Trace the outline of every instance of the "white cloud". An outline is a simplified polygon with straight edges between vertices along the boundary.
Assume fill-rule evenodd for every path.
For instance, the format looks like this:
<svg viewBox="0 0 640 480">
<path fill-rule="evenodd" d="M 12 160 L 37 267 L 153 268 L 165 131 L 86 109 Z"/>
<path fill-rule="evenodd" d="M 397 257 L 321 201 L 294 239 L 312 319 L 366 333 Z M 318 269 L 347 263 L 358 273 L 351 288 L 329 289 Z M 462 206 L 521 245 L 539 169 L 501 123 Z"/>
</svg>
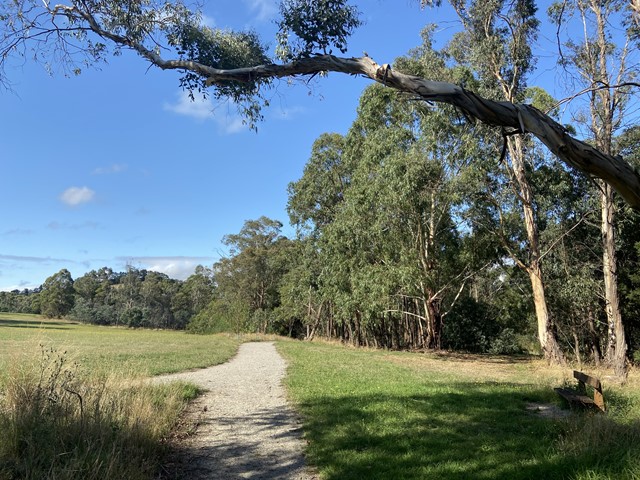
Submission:
<svg viewBox="0 0 640 480">
<path fill-rule="evenodd" d="M 243 131 L 248 129 L 247 125 L 243 122 L 241 117 L 237 115 L 227 115 L 226 118 L 218 117 L 215 118 L 216 123 L 220 131 L 225 134 L 229 135 L 239 133 Z"/>
<path fill-rule="evenodd" d="M 227 102 L 227 108 L 223 109 L 213 104 L 210 98 L 204 98 L 196 93 L 193 100 L 189 97 L 189 93 L 185 91 L 179 91 L 176 103 L 173 104 L 165 103 L 163 109 L 181 115 L 190 117 L 200 121 L 214 120 L 219 129 L 220 133 L 228 135 L 238 133 L 248 129 L 248 127 L 243 123 L 242 119 L 235 111 L 235 104 L 232 102 Z"/>
<path fill-rule="evenodd" d="M 273 0 L 244 0 L 245 4 L 249 7 L 250 12 L 255 15 L 257 21 L 268 21 L 274 17 L 277 11 L 277 3 Z"/>
<path fill-rule="evenodd" d="M 278 120 L 289 121 L 293 120 L 297 118 L 306 112 L 305 108 L 301 106 L 295 106 L 288 108 L 283 108 L 279 110 L 275 110 L 274 114 L 274 118 Z"/>
<path fill-rule="evenodd" d="M 113 164 L 106 167 L 99 167 L 95 169 L 92 173 L 93 175 L 116 174 L 120 173 L 128 169 L 128 165 L 124 164 Z"/>
<path fill-rule="evenodd" d="M 0 286 L 0 291 L 6 292 L 10 292 L 15 290 L 19 290 L 21 291 L 25 289 L 25 288 L 30 289 L 34 289 L 39 286 L 38 284 L 34 284 L 33 282 L 25 280 L 21 280 L 18 285 L 12 285 Z"/>
<path fill-rule="evenodd" d="M 86 187 L 71 187 L 64 191 L 59 197 L 62 202 L 70 206 L 76 206 L 81 204 L 90 202 L 94 199 L 95 193 L 94 191 L 85 186 Z"/>
<path fill-rule="evenodd" d="M 196 94 L 192 101 L 187 91 L 179 91 L 177 102 L 173 104 L 165 103 L 163 109 L 177 114 L 194 118 L 202 121 L 208 119 L 213 118 L 213 105 L 210 99 L 206 99 Z"/>
<path fill-rule="evenodd" d="M 195 269 L 198 265 L 207 265 L 212 264 L 214 260 L 208 257 L 169 256 L 167 257 L 121 257 L 117 259 L 125 265 L 132 265 L 137 268 L 142 268 L 153 271 L 164 273 L 170 277 L 180 280 L 184 280 L 194 273 Z"/>
<path fill-rule="evenodd" d="M 214 28 L 216 26 L 216 22 L 214 18 L 205 14 L 201 14 L 201 24 L 210 28 Z"/>
</svg>

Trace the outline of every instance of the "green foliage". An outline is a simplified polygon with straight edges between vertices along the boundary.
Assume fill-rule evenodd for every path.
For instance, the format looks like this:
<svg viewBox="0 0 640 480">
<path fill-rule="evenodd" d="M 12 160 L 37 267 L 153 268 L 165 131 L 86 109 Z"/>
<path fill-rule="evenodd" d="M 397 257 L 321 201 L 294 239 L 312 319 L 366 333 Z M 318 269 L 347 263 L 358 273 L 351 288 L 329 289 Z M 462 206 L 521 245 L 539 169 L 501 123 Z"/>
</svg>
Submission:
<svg viewBox="0 0 640 480">
<path fill-rule="evenodd" d="M 243 317 L 242 312 L 232 309 L 229 305 L 219 301 L 213 300 L 209 305 L 191 319 L 186 328 L 187 332 L 198 334 L 210 334 L 226 332 L 232 332 L 239 319 Z"/>
<path fill-rule="evenodd" d="M 69 271 L 64 268 L 57 273 L 47 278 L 42 286 L 42 290 L 40 294 L 40 301 L 42 314 L 50 318 L 60 318 L 68 314 L 73 307 L 74 301 L 74 295 L 73 280 Z"/>
<path fill-rule="evenodd" d="M 299 227 L 313 227 L 320 228 L 330 223 L 336 215 L 337 209 L 344 196 L 344 193 L 350 182 L 351 167 L 345 163 L 345 139 L 342 135 L 325 133 L 320 136 L 314 142 L 309 160 L 305 166 L 302 178 L 295 182 L 291 182 L 288 186 L 289 197 L 287 207 L 291 223 Z"/>
<path fill-rule="evenodd" d="M 179 23 L 172 27 L 168 35 L 169 43 L 176 48 L 180 58 L 218 69 L 232 69 L 255 66 L 270 63 L 266 53 L 266 48 L 254 32 L 235 32 L 227 30 L 213 29 L 203 25 L 199 23 Z M 216 99 L 229 99 L 240 108 L 244 119 L 253 127 L 261 118 L 260 112 L 262 103 L 266 103 L 262 98 L 260 91 L 268 86 L 270 82 L 264 79 L 257 79 L 245 82 L 230 81 L 217 83 L 212 93 Z M 190 98 L 194 101 L 194 91 L 207 97 L 208 91 L 205 77 L 193 71 L 185 71 L 180 80 L 180 86 L 188 91 Z"/>
<path fill-rule="evenodd" d="M 500 327 L 496 321 L 495 314 L 490 305 L 465 297 L 455 305 L 446 317 L 444 329 L 444 348 L 463 351 L 482 353 L 489 352 L 497 336 L 500 332 Z"/>
<path fill-rule="evenodd" d="M 302 57 L 308 57 L 315 53 L 331 54 L 333 46 L 343 53 L 347 51 L 347 39 L 361 23 L 358 10 L 346 0 L 283 0 L 280 5 L 281 18 L 278 22 L 279 29 L 277 55 L 281 60 L 291 60 Z"/>
<path fill-rule="evenodd" d="M 272 328 L 272 311 L 279 306 L 279 288 L 281 280 L 289 267 L 291 242 L 280 234 L 282 224 L 278 221 L 263 217 L 258 219 L 246 221 L 239 233 L 226 235 L 222 240 L 230 249 L 230 257 L 224 257 L 214 265 L 212 281 L 216 284 L 215 296 L 208 306 L 196 315 L 187 327 L 189 331 L 196 333 L 207 333 L 223 331 L 268 333 Z"/>
</svg>

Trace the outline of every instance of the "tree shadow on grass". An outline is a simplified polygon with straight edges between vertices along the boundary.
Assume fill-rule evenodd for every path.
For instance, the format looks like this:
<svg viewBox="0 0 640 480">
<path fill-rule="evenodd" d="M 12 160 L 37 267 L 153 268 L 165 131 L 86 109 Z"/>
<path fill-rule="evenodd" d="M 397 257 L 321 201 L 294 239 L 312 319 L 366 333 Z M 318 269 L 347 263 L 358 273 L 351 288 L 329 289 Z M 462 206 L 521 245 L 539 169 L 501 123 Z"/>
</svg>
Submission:
<svg viewBox="0 0 640 480">
<path fill-rule="evenodd" d="M 18 320 L 0 319 L 0 327 L 22 328 L 31 329 L 42 329 L 63 330 L 67 330 L 71 329 L 73 324 L 66 322 L 49 321 L 45 322 L 32 321 Z"/>
<path fill-rule="evenodd" d="M 306 436 L 310 440 L 309 453 L 312 460 L 329 479 L 538 479 L 554 479 L 575 478 L 581 474 L 605 473 L 613 478 L 623 478 L 629 461 L 640 454 L 640 445 L 609 445 L 604 443 L 588 451 L 578 449 L 565 454 L 555 445 L 561 435 L 570 429 L 570 423 L 581 419 L 553 420 L 541 418 L 527 411 L 525 405 L 527 401 L 547 399 L 550 392 L 531 386 L 511 386 L 491 387 L 481 384 L 450 384 L 435 393 L 402 395 L 345 395 L 319 398 L 301 405 L 302 412 L 308 420 L 305 424 Z M 635 428 L 618 425 L 618 429 Z"/>
</svg>

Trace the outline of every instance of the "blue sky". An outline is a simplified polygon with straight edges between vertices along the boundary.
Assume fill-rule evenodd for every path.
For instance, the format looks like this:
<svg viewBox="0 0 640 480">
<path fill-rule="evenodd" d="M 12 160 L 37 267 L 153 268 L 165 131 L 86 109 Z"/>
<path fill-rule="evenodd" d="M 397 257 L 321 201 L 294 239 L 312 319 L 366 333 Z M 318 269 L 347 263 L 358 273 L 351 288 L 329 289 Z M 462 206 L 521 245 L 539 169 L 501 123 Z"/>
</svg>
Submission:
<svg viewBox="0 0 640 480">
<path fill-rule="evenodd" d="M 211 265 L 225 253 L 221 240 L 224 234 L 238 232 L 245 220 L 265 215 L 286 223 L 287 184 L 300 178 L 314 140 L 323 132 L 346 132 L 354 117 L 360 92 L 371 82 L 334 74 L 313 83 L 311 88 L 287 85 L 285 80 L 270 92 L 271 105 L 257 134 L 243 127 L 233 108 L 200 101 L 192 104 L 178 88 L 178 72 L 162 72 L 129 52 L 100 67 L 68 79 L 60 71 L 49 77 L 42 65 L 13 63 L 7 70 L 12 89 L 0 91 L 0 206 L 0 290 L 33 288 L 62 268 L 68 268 L 74 278 L 105 265 L 122 272 L 128 265 L 165 272 L 174 278 L 185 279 L 198 264 Z M 417 0 L 371 1 L 358 2 L 366 23 L 352 39 L 348 55 L 361 56 L 364 50 L 379 63 L 387 63 L 420 43 L 420 29 L 428 22 L 439 22 L 443 40 L 458 27 L 440 12 L 419 9 Z M 205 1 L 205 21 L 218 27 L 241 28 L 248 26 L 272 40 L 277 0 Z M 294 234 L 288 225 L 284 234 Z"/>
<path fill-rule="evenodd" d="M 128 265 L 162 271 L 175 278 L 186 278 L 198 264 L 211 265 L 225 252 L 221 236 L 239 231 L 245 220 L 265 215 L 286 222 L 286 185 L 300 177 L 314 140 L 325 131 L 345 132 L 353 120 L 359 95 L 369 81 L 336 75 L 314 82 L 311 88 L 282 82 L 270 93 L 271 103 L 257 134 L 244 128 L 232 107 L 202 102 L 190 103 L 178 86 L 178 72 L 160 72 L 131 53 L 111 59 L 98 70 L 88 69 L 79 76 L 68 78 L 59 71 L 50 76 L 40 64 L 14 62 L 7 71 L 12 91 L 0 91 L 0 165 L 2 169 L 0 184 L 0 290 L 33 288 L 62 268 L 68 268 L 75 278 L 92 269 L 108 266 L 121 272 Z M 413 1 L 384 2 L 375 0 L 360 3 L 366 24 L 352 40 L 349 55 L 360 56 L 364 50 L 380 62 L 389 62 L 418 44 L 420 28 L 433 18 L 433 12 L 421 11 Z M 209 1 L 203 10 L 207 22 L 218 27 L 241 28 L 249 26 L 269 39 L 274 39 L 276 0 Z M 382 31 L 407 31 L 408 35 L 386 35 Z"/>
</svg>

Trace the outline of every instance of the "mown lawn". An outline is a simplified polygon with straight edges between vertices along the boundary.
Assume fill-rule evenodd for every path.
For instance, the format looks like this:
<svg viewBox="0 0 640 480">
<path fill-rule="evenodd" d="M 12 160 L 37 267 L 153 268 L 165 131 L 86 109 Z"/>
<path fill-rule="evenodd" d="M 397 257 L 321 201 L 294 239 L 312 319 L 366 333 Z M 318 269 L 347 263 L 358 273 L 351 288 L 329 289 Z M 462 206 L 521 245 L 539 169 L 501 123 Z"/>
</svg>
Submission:
<svg viewBox="0 0 640 480">
<path fill-rule="evenodd" d="M 59 352 L 67 351 L 68 360 L 78 362 L 83 369 L 94 371 L 112 372 L 117 371 L 134 376 L 143 376 L 170 373 L 219 364 L 229 359 L 237 350 L 241 341 L 232 336 L 222 335 L 207 336 L 189 335 L 179 331 L 150 330 L 95 326 L 80 324 L 63 320 L 50 320 L 34 315 L 0 313 L 0 371 L 6 371 L 7 362 L 18 361 L 15 357 L 29 352 L 36 354 L 41 350 L 40 345 L 53 348 Z"/>
<path fill-rule="evenodd" d="M 310 464 L 316 465 L 324 479 L 640 479 L 640 387 L 604 388 L 610 409 L 606 416 L 580 415 L 558 420 L 543 418 L 525 408 L 532 403 L 560 403 L 551 387 L 560 385 L 572 371 L 549 368 L 541 361 L 457 355 L 445 356 L 358 350 L 328 344 L 281 341 L 277 346 L 289 363 L 287 386 L 303 417 Z"/>
</svg>

